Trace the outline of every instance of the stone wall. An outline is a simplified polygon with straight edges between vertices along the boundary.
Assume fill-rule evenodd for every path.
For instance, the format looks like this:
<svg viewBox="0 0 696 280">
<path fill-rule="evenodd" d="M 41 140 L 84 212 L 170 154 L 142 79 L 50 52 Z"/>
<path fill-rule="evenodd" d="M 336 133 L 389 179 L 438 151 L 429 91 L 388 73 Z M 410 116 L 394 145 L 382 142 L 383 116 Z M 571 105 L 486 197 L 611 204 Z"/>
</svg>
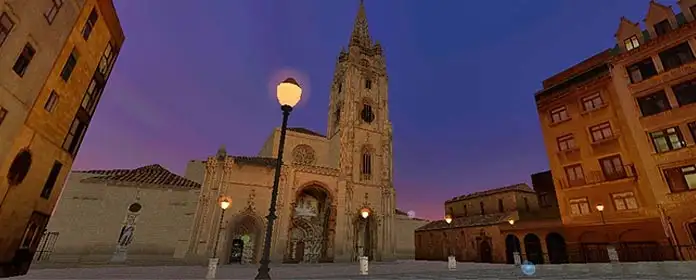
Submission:
<svg viewBox="0 0 696 280">
<path fill-rule="evenodd" d="M 396 259 L 415 259 L 415 230 L 420 227 L 428 223 L 430 221 L 409 218 L 408 216 L 398 215 L 397 213 L 395 221 L 395 225 L 396 255 Z"/>
</svg>

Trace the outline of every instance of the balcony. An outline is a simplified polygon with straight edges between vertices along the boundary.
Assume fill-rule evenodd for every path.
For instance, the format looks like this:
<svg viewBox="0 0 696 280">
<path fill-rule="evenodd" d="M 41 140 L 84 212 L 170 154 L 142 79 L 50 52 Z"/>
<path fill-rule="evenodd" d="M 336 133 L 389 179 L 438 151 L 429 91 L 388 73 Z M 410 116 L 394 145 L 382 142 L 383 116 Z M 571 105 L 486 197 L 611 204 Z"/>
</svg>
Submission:
<svg viewBox="0 0 696 280">
<path fill-rule="evenodd" d="M 561 189 L 565 189 L 599 184 L 623 180 L 626 179 L 637 179 L 637 174 L 634 165 L 630 164 L 628 165 L 624 165 L 620 170 L 610 173 L 606 173 L 601 170 L 597 170 L 593 171 L 585 172 L 583 179 L 575 180 L 569 180 L 566 178 L 558 179 L 556 180 Z"/>
</svg>

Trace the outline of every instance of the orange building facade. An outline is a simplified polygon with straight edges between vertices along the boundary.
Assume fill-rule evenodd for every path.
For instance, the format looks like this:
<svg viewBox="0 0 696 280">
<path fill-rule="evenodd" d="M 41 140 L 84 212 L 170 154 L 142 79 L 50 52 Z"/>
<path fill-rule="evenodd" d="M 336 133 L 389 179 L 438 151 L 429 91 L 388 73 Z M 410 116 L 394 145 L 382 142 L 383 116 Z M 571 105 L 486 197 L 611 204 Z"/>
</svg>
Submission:
<svg viewBox="0 0 696 280">
<path fill-rule="evenodd" d="M 691 247 L 694 241 L 696 211 L 684 206 L 696 202 L 696 176 L 696 69 L 694 55 L 696 51 L 696 23 L 694 19 L 696 0 L 680 0 L 681 13 L 676 15 L 670 7 L 651 1 L 645 21 L 645 29 L 625 18 L 621 19 L 616 35 L 617 47 L 600 53 L 543 82 L 544 89 L 535 95 L 543 135 L 554 180 L 569 251 L 577 252 L 578 261 L 608 261 L 607 247 L 615 247 L 620 261 L 641 261 L 696 258 Z"/>
<path fill-rule="evenodd" d="M 0 277 L 21 275 L 27 272 L 42 239 L 43 233 L 62 191 L 64 182 L 70 170 L 100 99 L 125 38 L 111 0 L 88 0 L 82 1 L 67 0 L 63 1 L 4 1 L 0 3 L 0 85 L 0 152 Z"/>
</svg>

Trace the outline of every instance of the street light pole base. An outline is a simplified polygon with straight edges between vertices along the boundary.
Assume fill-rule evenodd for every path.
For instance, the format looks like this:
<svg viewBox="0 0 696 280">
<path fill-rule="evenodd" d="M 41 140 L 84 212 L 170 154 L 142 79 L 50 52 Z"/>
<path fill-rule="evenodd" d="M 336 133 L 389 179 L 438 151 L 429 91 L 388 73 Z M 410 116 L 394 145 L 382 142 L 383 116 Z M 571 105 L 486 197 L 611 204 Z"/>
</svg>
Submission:
<svg viewBox="0 0 696 280">
<path fill-rule="evenodd" d="M 270 280 L 271 278 L 270 273 L 270 269 L 269 265 L 270 261 L 268 260 L 262 260 L 260 261 L 261 265 L 258 270 L 258 274 L 256 275 L 255 279 L 260 280 Z"/>
<path fill-rule="evenodd" d="M 215 279 L 218 266 L 219 260 L 218 258 L 210 258 L 209 260 L 207 273 L 206 275 L 206 279 Z"/>
</svg>

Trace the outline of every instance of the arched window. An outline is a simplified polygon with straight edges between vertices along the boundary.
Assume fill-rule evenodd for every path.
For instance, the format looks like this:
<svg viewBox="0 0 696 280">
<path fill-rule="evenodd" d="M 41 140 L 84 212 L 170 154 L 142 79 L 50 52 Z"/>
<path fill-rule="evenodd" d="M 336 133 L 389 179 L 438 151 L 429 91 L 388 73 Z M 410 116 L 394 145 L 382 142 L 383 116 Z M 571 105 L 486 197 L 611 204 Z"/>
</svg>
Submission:
<svg viewBox="0 0 696 280">
<path fill-rule="evenodd" d="M 370 104 L 366 103 L 363 104 L 363 108 L 361 111 L 361 118 L 364 122 L 369 123 L 373 122 L 375 118 L 372 107 Z"/>
<path fill-rule="evenodd" d="M 341 107 L 339 106 L 338 105 L 334 114 L 334 125 L 337 126 L 339 124 L 341 115 Z"/>
<path fill-rule="evenodd" d="M 371 179 L 372 167 L 372 159 L 370 151 L 366 149 L 364 149 L 362 154 L 361 171 L 361 177 L 363 180 L 367 180 Z"/>
<path fill-rule="evenodd" d="M 480 203 L 480 211 L 481 215 L 485 215 L 485 210 L 484 203 L 482 200 Z"/>
</svg>

